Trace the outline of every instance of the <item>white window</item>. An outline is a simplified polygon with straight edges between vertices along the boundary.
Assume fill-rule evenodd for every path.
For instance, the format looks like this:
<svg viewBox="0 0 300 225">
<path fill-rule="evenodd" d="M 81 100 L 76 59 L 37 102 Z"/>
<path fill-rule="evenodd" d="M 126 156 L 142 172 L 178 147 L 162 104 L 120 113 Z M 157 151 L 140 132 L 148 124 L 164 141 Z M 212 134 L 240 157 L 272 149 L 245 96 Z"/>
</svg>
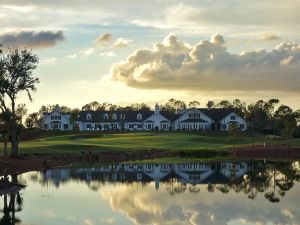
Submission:
<svg viewBox="0 0 300 225">
<path fill-rule="evenodd" d="M 112 118 L 113 120 L 117 120 L 117 115 L 114 113 L 112 116 Z"/>
</svg>

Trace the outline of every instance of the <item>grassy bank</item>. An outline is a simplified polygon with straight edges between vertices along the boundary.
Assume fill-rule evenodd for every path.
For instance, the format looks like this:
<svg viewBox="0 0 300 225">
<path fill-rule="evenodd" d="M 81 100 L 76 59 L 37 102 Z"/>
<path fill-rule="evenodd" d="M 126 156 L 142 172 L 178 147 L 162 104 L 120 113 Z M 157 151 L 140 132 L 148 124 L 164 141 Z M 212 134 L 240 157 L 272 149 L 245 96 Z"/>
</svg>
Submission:
<svg viewBox="0 0 300 225">
<path fill-rule="evenodd" d="M 26 141 L 23 141 L 20 145 L 20 154 L 61 154 L 63 153 L 78 154 L 84 151 L 101 152 L 114 151 L 118 152 L 129 151 L 140 151 L 152 149 L 158 149 L 174 151 L 220 150 L 228 150 L 233 148 L 233 140 L 229 137 L 227 133 L 200 133 L 196 134 L 188 133 L 178 133 L 174 132 L 168 133 L 140 132 L 130 133 L 76 133 L 63 135 L 63 133 L 57 134 L 57 136 L 44 137 Z M 268 144 L 277 145 L 288 144 L 295 147 L 300 147 L 300 139 L 287 140 L 281 139 L 276 139 L 266 136 L 259 135 L 255 139 L 255 145 L 262 145 L 264 142 Z M 245 134 L 236 139 L 237 147 L 244 147 L 252 145 L 252 139 Z"/>
</svg>

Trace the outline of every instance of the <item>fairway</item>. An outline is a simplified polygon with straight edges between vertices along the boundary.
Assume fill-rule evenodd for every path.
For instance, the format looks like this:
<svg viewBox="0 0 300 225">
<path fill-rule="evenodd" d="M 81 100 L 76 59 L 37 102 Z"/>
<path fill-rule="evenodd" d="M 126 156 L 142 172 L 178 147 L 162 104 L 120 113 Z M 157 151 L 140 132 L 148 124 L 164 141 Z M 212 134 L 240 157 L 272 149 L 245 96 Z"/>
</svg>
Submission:
<svg viewBox="0 0 300 225">
<path fill-rule="evenodd" d="M 130 151 L 128 150 L 140 151 L 152 149 L 175 150 L 185 150 L 189 149 L 200 150 L 207 150 L 212 149 L 216 150 L 221 149 L 233 149 L 233 140 L 225 133 L 211 134 L 167 133 L 141 132 L 135 132 L 131 133 L 105 134 L 104 133 L 94 134 L 87 134 L 89 133 L 79 134 L 64 135 L 37 139 L 20 143 L 20 154 L 39 154 L 80 153 L 83 151 L 99 152 L 104 151 Z M 252 139 L 247 136 L 243 136 L 236 139 L 237 146 L 246 146 L 252 144 Z M 255 144 L 261 144 L 265 142 L 274 144 L 282 142 L 281 140 L 271 140 L 269 137 L 261 136 L 255 139 Z M 300 146 L 300 139 L 294 139 L 290 142 L 296 146 Z"/>
</svg>

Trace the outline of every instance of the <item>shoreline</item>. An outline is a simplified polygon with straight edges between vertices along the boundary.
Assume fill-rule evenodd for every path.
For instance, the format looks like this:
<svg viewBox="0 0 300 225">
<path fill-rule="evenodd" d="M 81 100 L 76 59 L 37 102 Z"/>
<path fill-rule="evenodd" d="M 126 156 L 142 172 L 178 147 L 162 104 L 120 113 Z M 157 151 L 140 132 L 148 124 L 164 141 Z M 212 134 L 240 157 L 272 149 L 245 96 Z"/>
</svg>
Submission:
<svg viewBox="0 0 300 225">
<path fill-rule="evenodd" d="M 234 159 L 232 160 L 243 159 L 279 160 L 293 160 L 300 159 L 300 148 L 296 148 L 284 146 L 270 146 L 266 147 L 262 146 L 256 146 L 253 148 L 248 146 L 229 150 L 211 150 L 203 151 L 205 150 L 195 151 L 171 151 L 160 149 L 154 149 L 146 151 L 111 152 L 85 153 L 80 155 L 76 154 L 65 154 L 55 155 L 51 154 L 29 155 L 22 155 L 18 158 L 0 157 L 0 176 L 7 174 L 15 174 L 38 170 L 43 170 L 52 168 L 69 166 L 75 163 L 116 163 L 137 160 L 152 160 L 154 159 L 171 157 L 178 158 L 212 159 L 221 155 Z"/>
</svg>

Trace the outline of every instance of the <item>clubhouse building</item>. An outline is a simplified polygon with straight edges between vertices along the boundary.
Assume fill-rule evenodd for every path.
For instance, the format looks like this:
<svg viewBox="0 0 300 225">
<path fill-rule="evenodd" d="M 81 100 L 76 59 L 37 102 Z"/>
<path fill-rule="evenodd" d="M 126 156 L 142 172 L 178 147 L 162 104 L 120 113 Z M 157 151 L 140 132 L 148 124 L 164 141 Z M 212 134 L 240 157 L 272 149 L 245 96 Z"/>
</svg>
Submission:
<svg viewBox="0 0 300 225">
<path fill-rule="evenodd" d="M 172 114 L 166 111 L 161 111 L 159 105 L 156 103 L 154 111 L 82 111 L 80 112 L 76 121 L 71 122 L 71 115 L 68 113 L 62 113 L 59 107 L 56 107 L 53 112 L 43 114 L 42 121 L 42 129 L 47 130 L 73 130 L 74 128 L 81 131 L 112 131 L 110 130 L 129 131 L 174 130 L 182 130 L 189 131 L 197 130 L 201 131 L 212 130 L 228 131 L 230 124 L 235 124 L 241 131 L 245 131 L 247 128 L 247 124 L 245 119 L 235 113 L 234 109 L 214 108 L 190 108 L 174 114 Z"/>
</svg>

